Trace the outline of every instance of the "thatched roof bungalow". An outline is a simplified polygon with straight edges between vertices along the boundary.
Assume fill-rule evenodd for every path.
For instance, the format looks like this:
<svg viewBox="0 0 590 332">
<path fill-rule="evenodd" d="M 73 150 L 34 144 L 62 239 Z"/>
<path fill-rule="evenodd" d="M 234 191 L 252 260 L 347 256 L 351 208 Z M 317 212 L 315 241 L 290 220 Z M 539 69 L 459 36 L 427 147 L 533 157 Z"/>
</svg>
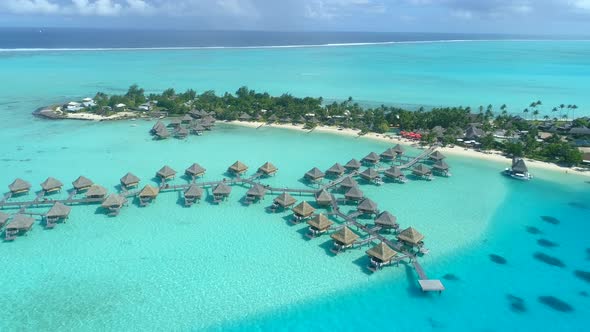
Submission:
<svg viewBox="0 0 590 332">
<path fill-rule="evenodd" d="M 384 171 L 384 173 L 383 173 L 385 177 L 396 180 L 403 180 L 405 179 L 405 175 L 404 175 L 399 167 L 392 167 Z"/>
<path fill-rule="evenodd" d="M 120 179 L 120 181 L 123 187 L 127 189 L 135 187 L 137 187 L 140 181 L 138 177 L 133 174 L 129 172 Z"/>
<path fill-rule="evenodd" d="M 258 172 L 263 174 L 266 176 L 270 176 L 276 174 L 276 173 L 278 170 L 278 168 L 276 166 L 269 162 L 267 162 L 258 168 Z"/>
<path fill-rule="evenodd" d="M 10 241 L 15 239 L 17 235 L 25 233 L 29 231 L 32 227 L 34 223 L 34 219 L 26 216 L 22 214 L 18 214 L 6 225 L 5 234 L 5 240 Z"/>
<path fill-rule="evenodd" d="M 336 232 L 329 236 L 333 239 L 335 248 L 332 250 L 335 254 L 346 248 L 352 247 L 352 246 L 356 241 L 359 237 L 358 235 L 348 228 L 345 226 Z"/>
<path fill-rule="evenodd" d="M 345 195 L 344 195 L 346 200 L 351 201 L 357 202 L 363 199 L 364 198 L 364 194 L 363 193 L 358 187 L 355 186 L 346 191 Z"/>
<path fill-rule="evenodd" d="M 358 211 L 364 214 L 375 214 L 379 213 L 377 204 L 373 201 L 370 199 L 366 198 L 360 202 L 357 207 Z"/>
<path fill-rule="evenodd" d="M 325 215 L 320 213 L 320 214 L 315 215 L 314 217 L 307 221 L 307 223 L 309 226 L 309 231 L 311 235 L 311 237 L 314 237 L 323 233 L 327 232 L 333 224 L 333 222 L 328 219 Z"/>
<path fill-rule="evenodd" d="M 323 189 L 317 193 L 315 199 L 316 197 L 316 203 L 321 206 L 329 206 L 332 202 L 332 195 L 329 193 L 324 189 Z"/>
<path fill-rule="evenodd" d="M 371 258 L 371 263 L 370 270 L 376 271 L 384 265 L 391 264 L 392 260 L 399 254 L 382 241 L 379 244 L 372 248 L 366 251 L 367 255 Z"/>
<path fill-rule="evenodd" d="M 325 176 L 325 174 L 320 170 L 316 167 L 314 167 L 306 173 L 305 172 L 304 178 L 310 181 L 317 182 L 317 181 L 321 181 Z"/>
<path fill-rule="evenodd" d="M 418 246 L 422 245 L 422 242 L 424 238 L 424 236 L 419 232 L 412 227 L 410 227 L 400 232 L 397 236 L 398 240 L 402 241 L 406 244 L 412 246 Z"/>
<path fill-rule="evenodd" d="M 259 184 L 255 184 L 248 190 L 246 194 L 248 198 L 253 199 L 259 199 L 263 198 L 266 195 L 267 189 L 263 186 Z"/>
<path fill-rule="evenodd" d="M 371 152 L 361 160 L 364 163 L 369 165 L 373 165 L 377 164 L 380 160 L 380 156 L 374 152 Z"/>
<path fill-rule="evenodd" d="M 24 194 L 28 193 L 32 185 L 28 182 L 19 178 L 16 178 L 8 187 L 10 191 L 13 195 Z"/>
<path fill-rule="evenodd" d="M 432 174 L 432 172 L 429 168 L 422 164 L 420 164 L 413 168 L 412 173 L 417 176 L 419 177 L 426 178 L 430 178 Z"/>
<path fill-rule="evenodd" d="M 389 161 L 394 160 L 397 156 L 397 155 L 396 151 L 392 148 L 389 148 L 380 154 L 380 158 L 384 160 L 388 160 Z"/>
<path fill-rule="evenodd" d="M 311 216 L 315 211 L 315 210 L 310 204 L 305 201 L 303 201 L 293 208 L 293 212 L 296 218 L 301 219 L 307 218 Z"/>
<path fill-rule="evenodd" d="M 429 159 L 434 160 L 432 161 L 437 161 L 442 160 L 446 158 L 442 153 L 438 151 L 435 151 L 429 155 Z"/>
<path fill-rule="evenodd" d="M 166 165 L 165 164 L 156 174 L 156 175 L 160 180 L 165 181 L 173 179 L 176 175 L 177 172 L 173 169 Z"/>
<path fill-rule="evenodd" d="M 358 170 L 362 166 L 360 162 L 354 158 L 352 159 L 343 166 L 349 171 L 354 171 Z"/>
<path fill-rule="evenodd" d="M 397 222 L 397 218 L 389 212 L 388 211 L 384 211 L 377 215 L 377 216 L 374 220 L 375 225 L 380 227 L 384 229 L 397 229 L 399 228 L 399 224 Z"/>
<path fill-rule="evenodd" d="M 99 185 L 93 184 L 86 192 L 86 198 L 104 198 L 107 194 L 107 189 Z"/>
<path fill-rule="evenodd" d="M 367 181 L 374 181 L 378 179 L 380 177 L 378 172 L 373 168 L 368 168 L 359 174 L 361 178 L 362 178 Z"/>
<path fill-rule="evenodd" d="M 248 170 L 248 166 L 240 161 L 236 161 L 235 163 L 231 165 L 228 169 L 229 172 L 234 174 L 236 175 L 240 175 L 244 173 Z"/>
<path fill-rule="evenodd" d="M 340 188 L 344 190 L 347 190 L 354 187 L 357 187 L 358 185 L 357 181 L 352 178 L 351 176 L 346 176 L 340 183 Z"/>
<path fill-rule="evenodd" d="M 345 173 L 346 169 L 341 164 L 337 163 L 336 163 L 327 170 L 326 171 L 326 175 L 333 177 L 337 177 L 341 176 Z"/>
<path fill-rule="evenodd" d="M 204 175 L 206 171 L 207 170 L 197 163 L 193 163 L 192 165 L 188 167 L 185 171 L 185 174 L 190 177 L 200 177 Z"/>
<path fill-rule="evenodd" d="M 42 184 L 41 182 L 41 186 L 44 192 L 47 193 L 60 192 L 63 186 L 63 185 L 60 181 L 52 177 L 48 177 Z"/>
<path fill-rule="evenodd" d="M 83 176 L 79 176 L 76 180 L 72 182 L 73 187 L 78 191 L 86 190 L 90 188 L 93 184 L 93 181 Z"/>
<path fill-rule="evenodd" d="M 298 201 L 289 194 L 285 192 L 275 198 L 273 202 L 279 206 L 283 208 L 287 208 L 293 205 Z"/>
</svg>

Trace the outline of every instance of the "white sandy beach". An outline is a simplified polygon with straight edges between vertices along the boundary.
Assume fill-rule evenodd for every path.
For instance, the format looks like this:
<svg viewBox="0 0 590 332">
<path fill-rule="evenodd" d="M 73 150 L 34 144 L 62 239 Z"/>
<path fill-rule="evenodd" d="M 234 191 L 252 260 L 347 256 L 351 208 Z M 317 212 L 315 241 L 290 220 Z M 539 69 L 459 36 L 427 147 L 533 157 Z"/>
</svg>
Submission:
<svg viewBox="0 0 590 332">
<path fill-rule="evenodd" d="M 358 136 L 358 130 L 348 129 L 341 129 L 331 126 L 319 126 L 313 129 L 313 132 L 327 133 L 361 138 L 366 139 L 376 140 L 409 146 L 416 145 L 415 142 L 396 136 L 392 136 L 374 133 L 369 133 L 363 136 Z M 511 159 L 502 155 L 497 151 L 486 153 L 481 152 L 471 149 L 456 146 L 452 148 L 449 147 L 439 148 L 440 151 L 446 154 L 491 161 L 510 167 Z M 568 174 L 580 175 L 590 177 L 590 170 L 579 168 L 574 168 L 562 167 L 555 164 L 529 159 L 525 159 L 529 169 L 537 169 L 546 170 Z M 259 122 L 231 121 L 226 123 L 242 126 L 257 128 L 263 126 L 285 129 L 310 132 L 301 126 L 290 124 L 270 124 Z"/>
<path fill-rule="evenodd" d="M 104 116 L 91 113 L 83 112 L 78 113 L 67 113 L 66 115 L 67 119 L 83 120 L 98 121 L 106 121 L 123 119 L 130 118 L 134 118 L 138 117 L 138 114 L 133 112 L 119 112 L 114 114 L 110 116 Z"/>
</svg>

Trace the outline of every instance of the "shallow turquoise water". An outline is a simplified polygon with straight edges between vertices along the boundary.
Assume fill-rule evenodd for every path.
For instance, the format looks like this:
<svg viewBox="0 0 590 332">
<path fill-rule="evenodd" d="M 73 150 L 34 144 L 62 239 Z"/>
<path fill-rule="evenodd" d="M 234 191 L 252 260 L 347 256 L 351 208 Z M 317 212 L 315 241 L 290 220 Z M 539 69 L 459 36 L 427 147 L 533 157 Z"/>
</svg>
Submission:
<svg viewBox="0 0 590 332">
<path fill-rule="evenodd" d="M 0 322 L 0 330 L 191 330 L 214 329 L 257 330 L 356 330 L 369 328 L 411 330 L 427 330 L 445 327 L 454 330 L 585 330 L 589 316 L 589 284 L 573 276 L 575 270 L 589 271 L 587 231 L 590 191 L 585 179 L 535 170 L 536 180 L 524 184 L 499 176 L 502 165 L 451 157 L 454 177 L 430 182 L 412 181 L 404 185 L 362 186 L 363 192 L 397 216 L 402 226 L 412 225 L 425 234 L 430 254 L 421 260 L 430 278 L 442 278 L 448 290 L 441 295 L 424 296 L 417 291 L 414 272 L 401 266 L 372 275 L 365 274 L 365 250 L 357 250 L 335 257 L 326 253 L 327 237 L 308 241 L 302 236 L 305 226 L 290 226 L 284 219 L 288 214 L 267 214 L 263 209 L 272 199 L 245 208 L 239 201 L 247 189 L 235 187 L 229 201 L 217 207 L 206 202 L 184 209 L 173 194 L 162 195 L 154 205 L 142 209 L 132 204 L 116 218 L 105 217 L 92 206 L 74 208 L 68 223 L 46 231 L 38 224 L 30 235 L 10 243 L 1 243 L 3 295 L 0 300 L 6 318 Z M 163 88 L 173 80 L 180 86 L 188 85 L 191 71 L 177 57 L 206 57 L 206 53 L 192 51 L 163 53 L 101 53 L 13 55 L 0 59 L 1 74 L 21 72 L 10 81 L 1 79 L 0 109 L 2 156 L 0 160 L 0 186 L 6 187 L 16 176 L 29 180 L 35 187 L 49 175 L 68 184 L 81 174 L 113 190 L 122 175 L 131 170 L 147 183 L 164 163 L 180 171 L 197 161 L 208 169 L 206 180 L 220 179 L 228 166 L 238 158 L 254 169 L 269 160 L 280 168 L 278 175 L 263 182 L 278 186 L 303 186 L 298 179 L 314 165 L 324 170 L 337 161 L 342 163 L 388 147 L 386 143 L 316 133 L 310 134 L 266 128 L 260 130 L 223 125 L 204 136 L 153 143 L 146 133 L 153 123 L 145 121 L 107 123 L 31 121 L 30 111 L 39 105 L 87 94 L 101 86 L 119 90 L 128 84 L 122 73 L 136 77 L 152 88 Z M 195 85 L 231 88 L 243 73 L 229 76 L 230 70 L 210 81 L 193 78 Z M 212 62 L 243 55 L 245 59 L 277 50 L 231 50 L 217 53 Z M 539 302 L 538 296 L 554 296 L 571 305 L 573 312 L 559 312 Z M 550 266 L 533 257 L 538 251 L 559 258 L 565 267 Z M 507 294 L 523 298 L 526 311 L 518 314 L 511 309 Z M 314 48 L 277 53 L 304 63 L 307 57 L 295 57 L 296 52 L 325 52 Z M 88 75 L 60 75 L 67 64 L 87 70 Z M 150 64 L 148 74 L 138 66 L 113 74 L 130 63 L 131 56 L 139 58 L 137 64 Z M 292 90 L 309 90 L 308 82 L 292 81 Z M 490 261 L 489 254 L 498 254 L 508 261 L 504 266 Z M 560 244 L 552 249 L 538 245 L 539 238 Z M 557 217 L 561 223 L 554 225 L 541 220 L 542 215 Z M 537 227 L 543 234 L 529 234 L 527 226 Z M 265 84 L 265 75 L 258 75 L 260 87 Z M 347 48 L 325 51 L 345 54 Z M 287 85 L 287 79 L 281 76 L 273 79 Z M 456 281 L 443 279 L 448 273 L 455 276 Z M 326 90 L 341 91 L 326 84 Z M 288 61 L 273 56 L 271 61 Z M 271 89 L 283 90 L 279 83 Z M 370 77 L 371 65 L 364 72 Z"/>
</svg>

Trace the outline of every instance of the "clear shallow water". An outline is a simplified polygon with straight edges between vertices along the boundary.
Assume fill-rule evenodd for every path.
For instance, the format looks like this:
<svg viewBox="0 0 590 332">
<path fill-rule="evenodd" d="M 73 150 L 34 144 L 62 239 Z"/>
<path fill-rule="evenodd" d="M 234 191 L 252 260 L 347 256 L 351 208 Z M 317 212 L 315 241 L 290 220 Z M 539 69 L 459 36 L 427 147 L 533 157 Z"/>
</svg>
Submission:
<svg viewBox="0 0 590 332">
<path fill-rule="evenodd" d="M 127 51 L 0 52 L 0 79 L 10 82 L 11 90 L 4 92 L 15 100 L 51 99 L 68 101 L 72 98 L 93 95 L 98 91 L 123 93 L 129 85 L 136 83 L 150 91 L 160 91 L 171 86 L 180 90 L 194 88 L 200 91 L 213 89 L 220 93 L 235 90 L 244 85 L 274 94 L 289 93 L 301 96 L 309 95 L 341 100 L 352 96 L 359 101 L 376 105 L 383 103 L 413 106 L 463 106 L 495 105 L 497 111 L 502 104 L 507 104 L 511 112 L 519 113 L 534 100 L 542 100 L 541 115 L 556 116 L 549 110 L 560 104 L 578 104 L 577 116 L 589 114 L 590 98 L 586 92 L 590 75 L 590 41 L 523 41 L 513 42 L 507 41 L 481 42 L 459 42 L 281 49 L 220 49 Z M 34 87 L 43 87 L 31 92 L 31 80 L 35 81 Z"/>
<path fill-rule="evenodd" d="M 536 180 L 525 184 L 500 177 L 501 165 L 453 157 L 449 159 L 455 177 L 428 182 L 412 181 L 405 185 L 363 186 L 363 191 L 383 208 L 394 212 L 403 227 L 411 225 L 423 232 L 432 254 L 421 260 L 430 278 L 441 278 L 452 273 L 459 281 L 443 280 L 447 289 L 444 294 L 424 297 L 416 291 L 415 275 L 403 267 L 386 269 L 375 275 L 366 275 L 364 250 L 356 250 L 334 258 L 326 252 L 327 238 L 306 241 L 302 236 L 305 226 L 290 226 L 283 218 L 289 214 L 268 214 L 263 211 L 271 197 L 261 204 L 245 207 L 238 201 L 247 189 L 235 188 L 229 201 L 217 207 L 205 202 L 186 210 L 177 203 L 178 197 L 169 194 L 159 197 L 156 204 L 146 208 L 130 206 L 114 219 L 97 213 L 96 207 L 74 207 L 69 222 L 48 231 L 37 225 L 31 234 L 12 243 L 0 243 L 0 255 L 8 259 L 2 268 L 3 292 L 0 303 L 9 318 L 0 322 L 0 330 L 24 329 L 29 330 L 192 330 L 211 329 L 282 330 L 390 328 L 429 330 L 444 327 L 455 330 L 528 330 L 535 329 L 583 330 L 589 322 L 589 299 L 579 292 L 590 292 L 589 284 L 573 276 L 575 270 L 590 271 L 586 236 L 590 190 L 584 179 L 536 170 Z M 108 52 L 2 55 L 0 62 L 3 88 L 0 92 L 0 138 L 2 149 L 0 186 L 5 187 L 17 176 L 28 180 L 36 186 L 48 176 L 54 176 L 68 184 L 82 173 L 113 191 L 121 176 L 130 170 L 147 182 L 164 163 L 180 171 L 196 160 L 208 169 L 206 180 L 219 179 L 229 165 L 239 158 L 254 169 L 269 159 L 281 169 L 277 176 L 264 182 L 273 185 L 300 186 L 298 178 L 314 165 L 323 168 L 388 147 L 385 143 L 320 134 L 307 134 L 266 128 L 261 130 L 224 126 L 207 135 L 179 141 L 152 142 L 146 132 L 153 123 L 141 121 L 112 123 L 53 122 L 30 118 L 30 110 L 61 98 L 66 100 L 94 92 L 99 85 L 117 91 L 129 84 L 126 77 L 134 77 L 155 89 L 163 88 L 173 81 L 179 86 L 212 85 L 230 89 L 236 79 L 228 70 L 207 82 L 195 79 L 180 58 L 202 57 L 204 52 Z M 538 302 L 538 296 L 555 296 L 573 306 L 574 312 L 560 313 Z M 211 61 L 229 61 L 224 57 L 247 60 L 255 55 L 240 51 L 219 52 Z M 550 266 L 532 257 L 537 251 L 559 258 L 566 267 Z M 512 312 L 507 293 L 524 299 L 526 313 Z M 498 254 L 508 261 L 504 266 L 490 261 L 489 254 Z M 560 245 L 553 248 L 539 246 L 537 239 L 547 239 Z M 558 226 L 541 220 L 542 214 L 560 219 Z M 292 81 L 292 89 L 309 89 L 303 82 Z M 530 234 L 525 227 L 534 226 L 545 234 Z M 80 75 L 69 67 L 83 68 L 88 75 Z M 232 68 L 228 62 L 218 68 Z M 295 57 L 287 50 L 284 57 Z"/>
</svg>

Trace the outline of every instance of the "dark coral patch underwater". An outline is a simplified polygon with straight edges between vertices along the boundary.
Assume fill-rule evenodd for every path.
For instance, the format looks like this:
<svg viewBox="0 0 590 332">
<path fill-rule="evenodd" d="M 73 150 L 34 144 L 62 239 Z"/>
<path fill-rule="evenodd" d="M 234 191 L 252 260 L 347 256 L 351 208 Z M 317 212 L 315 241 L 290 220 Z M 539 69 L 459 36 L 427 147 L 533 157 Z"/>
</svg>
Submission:
<svg viewBox="0 0 590 332">
<path fill-rule="evenodd" d="M 558 267 L 563 268 L 565 267 L 565 264 L 559 259 L 555 257 L 550 256 L 546 254 L 538 252 L 534 254 L 534 258 L 539 261 L 543 262 L 549 265 Z"/>
<path fill-rule="evenodd" d="M 489 257 L 491 261 L 498 264 L 503 265 L 507 264 L 507 260 L 503 257 L 495 254 L 490 254 Z"/>
<path fill-rule="evenodd" d="M 560 312 L 570 312 L 575 311 L 573 307 L 567 303 L 553 296 L 540 296 L 538 299 L 540 303 L 544 304 L 553 309 Z"/>
<path fill-rule="evenodd" d="M 560 224 L 560 220 L 554 217 L 550 216 L 541 216 L 541 219 L 544 221 L 554 225 Z"/>
</svg>

